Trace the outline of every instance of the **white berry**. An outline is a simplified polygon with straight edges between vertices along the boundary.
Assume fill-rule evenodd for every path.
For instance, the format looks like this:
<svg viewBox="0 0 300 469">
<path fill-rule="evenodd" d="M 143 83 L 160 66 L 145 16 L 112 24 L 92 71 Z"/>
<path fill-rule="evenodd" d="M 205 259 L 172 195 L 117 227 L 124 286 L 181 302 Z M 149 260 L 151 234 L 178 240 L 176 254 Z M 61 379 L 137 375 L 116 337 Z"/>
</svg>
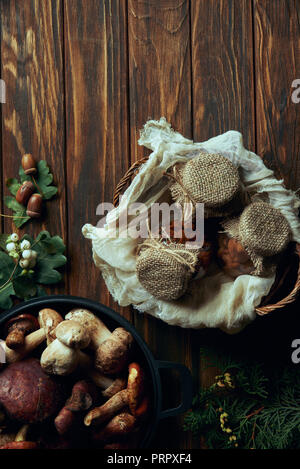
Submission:
<svg viewBox="0 0 300 469">
<path fill-rule="evenodd" d="M 21 250 L 29 250 L 31 246 L 30 242 L 27 240 L 23 240 L 20 245 Z"/>
<path fill-rule="evenodd" d="M 29 267 L 29 260 L 25 259 L 21 259 L 19 262 L 20 267 L 23 269 L 25 269 Z"/>
<path fill-rule="evenodd" d="M 22 255 L 23 259 L 27 259 L 27 260 L 31 259 L 32 251 L 28 249 L 27 249 L 23 251 Z"/>
<path fill-rule="evenodd" d="M 36 259 L 38 255 L 37 251 L 32 250 L 31 253 L 31 255 L 32 259 Z"/>
<path fill-rule="evenodd" d="M 11 242 L 6 245 L 6 249 L 8 252 L 13 251 L 16 249 L 16 246 L 14 242 Z"/>
<path fill-rule="evenodd" d="M 13 242 L 17 242 L 19 239 L 19 237 L 17 233 L 12 233 L 10 237 L 11 241 Z"/>
</svg>

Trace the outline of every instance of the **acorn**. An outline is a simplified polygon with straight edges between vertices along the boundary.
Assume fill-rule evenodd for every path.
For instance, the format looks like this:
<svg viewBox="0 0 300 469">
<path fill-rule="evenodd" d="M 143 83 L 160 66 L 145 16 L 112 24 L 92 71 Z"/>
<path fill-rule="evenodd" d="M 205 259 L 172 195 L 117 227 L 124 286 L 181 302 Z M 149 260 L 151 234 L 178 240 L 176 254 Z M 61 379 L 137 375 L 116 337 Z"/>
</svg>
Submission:
<svg viewBox="0 0 300 469">
<path fill-rule="evenodd" d="M 38 193 L 34 193 L 30 198 L 28 202 L 27 207 L 26 213 L 28 217 L 34 218 L 38 218 L 41 216 L 42 210 L 42 204 L 43 200 L 42 196 Z"/>
<path fill-rule="evenodd" d="M 25 181 L 18 190 L 16 196 L 16 198 L 17 202 L 23 205 L 26 205 L 30 197 L 33 193 L 35 189 L 35 188 L 34 184 L 30 181 Z"/>
<path fill-rule="evenodd" d="M 31 154 L 24 154 L 22 158 L 22 166 L 24 171 L 26 175 L 36 174 L 37 170 L 35 161 Z"/>
</svg>

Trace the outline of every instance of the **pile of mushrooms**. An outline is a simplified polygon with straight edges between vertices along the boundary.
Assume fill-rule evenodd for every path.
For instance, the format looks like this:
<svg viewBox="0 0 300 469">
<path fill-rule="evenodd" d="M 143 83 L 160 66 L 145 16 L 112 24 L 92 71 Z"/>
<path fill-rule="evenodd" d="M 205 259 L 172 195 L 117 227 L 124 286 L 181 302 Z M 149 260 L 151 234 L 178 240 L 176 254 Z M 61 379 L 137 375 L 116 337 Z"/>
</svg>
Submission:
<svg viewBox="0 0 300 469">
<path fill-rule="evenodd" d="M 71 447 L 77 432 L 80 436 L 84 433 L 88 445 L 101 445 L 105 448 L 129 448 L 137 444 L 139 431 L 149 412 L 149 398 L 144 371 L 138 362 L 132 362 L 133 336 L 121 326 L 111 332 L 102 321 L 87 309 L 73 309 L 64 318 L 53 309 L 47 308 L 39 312 L 38 318 L 29 314 L 23 314 L 10 320 L 6 326 L 6 365 L 0 371 L 0 449 L 32 449 L 44 446 L 43 439 L 38 436 L 38 429 L 45 427 L 53 434 L 58 442 L 57 447 Z"/>
</svg>

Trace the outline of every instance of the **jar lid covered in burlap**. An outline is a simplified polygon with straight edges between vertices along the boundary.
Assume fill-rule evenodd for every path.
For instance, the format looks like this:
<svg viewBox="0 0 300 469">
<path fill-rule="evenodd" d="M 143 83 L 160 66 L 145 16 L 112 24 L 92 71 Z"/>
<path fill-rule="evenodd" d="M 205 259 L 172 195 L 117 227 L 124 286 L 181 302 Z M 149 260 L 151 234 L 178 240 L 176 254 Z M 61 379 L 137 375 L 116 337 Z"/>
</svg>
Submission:
<svg viewBox="0 0 300 469">
<path fill-rule="evenodd" d="M 265 275 L 273 272 L 275 268 L 275 262 L 274 257 L 283 251 L 287 246 L 291 238 L 291 233 L 289 223 L 282 213 L 271 205 L 265 202 L 254 202 L 245 208 L 239 218 L 231 219 L 221 223 L 225 230 L 230 236 L 239 240 L 249 255 L 255 267 L 253 275 Z"/>
<path fill-rule="evenodd" d="M 246 245 L 250 249 L 263 256 L 272 256 L 279 253 L 285 249 L 290 239 L 290 227 L 288 221 L 280 211 L 269 204 L 264 202 L 255 202 L 246 207 L 241 215 L 239 225 L 239 232 L 242 243 Z"/>
<path fill-rule="evenodd" d="M 197 203 L 204 203 L 204 207 L 206 216 L 221 216 L 231 212 L 230 201 L 236 201 L 240 193 L 240 180 L 238 170 L 229 159 L 220 154 L 211 154 L 200 152 L 199 155 L 181 166 L 177 166 L 173 168 L 173 179 L 176 181 L 171 185 L 170 189 L 173 199 L 180 204 L 191 202 L 195 205 Z"/>
<path fill-rule="evenodd" d="M 194 273 L 197 260 L 198 250 L 192 249 L 188 249 L 183 245 L 172 243 L 164 243 L 153 238 L 149 238 L 139 247 L 136 265 L 136 272 L 139 281 L 148 292 L 158 299 L 169 301 L 178 299 L 186 292 L 189 281 Z"/>
</svg>

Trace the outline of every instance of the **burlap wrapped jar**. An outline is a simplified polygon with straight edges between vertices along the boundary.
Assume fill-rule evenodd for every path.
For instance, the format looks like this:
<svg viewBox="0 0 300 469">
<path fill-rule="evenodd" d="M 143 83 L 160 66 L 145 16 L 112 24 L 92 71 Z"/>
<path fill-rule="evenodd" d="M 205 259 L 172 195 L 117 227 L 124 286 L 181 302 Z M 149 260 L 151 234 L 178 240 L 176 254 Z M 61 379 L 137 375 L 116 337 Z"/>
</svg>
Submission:
<svg viewBox="0 0 300 469">
<path fill-rule="evenodd" d="M 152 294 L 155 298 L 168 301 L 175 300 L 183 296 L 187 289 L 190 280 L 195 270 L 198 258 L 199 249 L 190 249 L 181 244 L 173 243 L 167 243 L 157 239 L 149 238 L 142 243 L 138 248 L 137 254 L 136 269 L 137 276 L 139 281 L 148 292 Z"/>
<path fill-rule="evenodd" d="M 168 174 L 174 181 L 170 188 L 171 193 L 173 200 L 183 205 L 189 202 L 194 206 L 198 203 L 204 203 L 204 214 L 206 218 L 211 217 L 223 217 L 241 211 L 242 207 L 242 196 L 241 185 L 238 170 L 229 159 L 220 154 L 212 154 L 200 152 L 199 155 L 182 165 L 174 165 L 173 172 Z"/>
<path fill-rule="evenodd" d="M 276 256 L 285 250 L 291 238 L 290 225 L 282 213 L 277 209 L 267 203 L 261 201 L 252 203 L 245 208 L 240 217 L 225 221 L 222 224 L 226 233 L 239 241 L 249 255 L 254 267 L 254 271 L 250 274 L 263 276 L 273 273 L 276 267 Z"/>
</svg>

